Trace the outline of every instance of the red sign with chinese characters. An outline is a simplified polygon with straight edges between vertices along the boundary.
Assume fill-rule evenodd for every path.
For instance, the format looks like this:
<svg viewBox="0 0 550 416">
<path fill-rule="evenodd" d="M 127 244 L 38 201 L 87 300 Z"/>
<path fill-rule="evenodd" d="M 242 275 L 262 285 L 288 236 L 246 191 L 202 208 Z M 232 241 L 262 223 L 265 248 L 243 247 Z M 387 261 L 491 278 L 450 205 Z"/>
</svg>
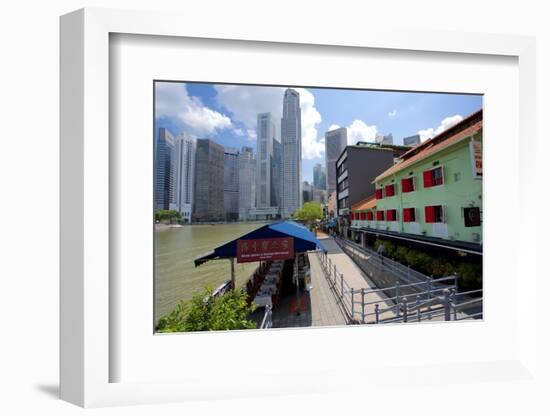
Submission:
<svg viewBox="0 0 550 416">
<path fill-rule="evenodd" d="M 289 259 L 294 257 L 293 237 L 286 237 L 284 238 L 256 239 L 254 240 L 237 240 L 237 263 L 271 260 Z"/>
</svg>

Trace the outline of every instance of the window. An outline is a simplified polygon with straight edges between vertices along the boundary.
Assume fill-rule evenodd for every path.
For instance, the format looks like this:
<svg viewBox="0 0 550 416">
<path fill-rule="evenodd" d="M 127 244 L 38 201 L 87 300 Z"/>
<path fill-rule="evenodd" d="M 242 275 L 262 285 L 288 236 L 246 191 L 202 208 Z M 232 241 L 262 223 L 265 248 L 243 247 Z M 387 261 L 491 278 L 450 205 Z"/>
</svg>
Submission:
<svg viewBox="0 0 550 416">
<path fill-rule="evenodd" d="M 408 178 L 404 178 L 401 180 L 401 184 L 402 192 L 405 193 L 411 192 L 414 191 L 414 177 L 410 177 Z"/>
<path fill-rule="evenodd" d="M 443 223 L 444 221 L 444 207 L 441 205 L 437 205 L 435 206 L 426 206 L 425 209 L 425 219 L 426 223 Z"/>
<path fill-rule="evenodd" d="M 360 218 L 361 220 L 365 220 L 366 218 L 366 214 L 367 213 L 364 212 L 360 213 Z"/>
<path fill-rule="evenodd" d="M 390 184 L 385 187 L 385 191 L 386 197 L 390 197 L 395 195 L 395 186 L 394 184 Z"/>
<path fill-rule="evenodd" d="M 426 188 L 441 185 L 443 184 L 443 168 L 444 167 L 440 166 L 436 168 L 429 170 L 423 172 L 424 187 Z"/>
<path fill-rule="evenodd" d="M 406 222 L 414 222 L 416 221 L 415 214 L 415 208 L 404 208 L 403 211 L 403 221 Z"/>
<path fill-rule="evenodd" d="M 373 212 L 372 211 L 368 211 L 366 214 L 367 219 L 368 221 L 372 221 L 374 218 Z"/>
<path fill-rule="evenodd" d="M 389 209 L 391 210 L 386 210 L 386 220 L 389 221 L 396 221 L 397 219 L 397 210 L 395 209 Z"/>
<path fill-rule="evenodd" d="M 378 199 L 383 199 L 383 191 L 380 187 L 380 189 L 376 189 L 375 194 L 375 198 Z"/>
<path fill-rule="evenodd" d="M 464 215 L 465 227 L 469 227 L 480 226 L 481 224 L 480 211 L 479 207 L 466 207 L 468 208 L 463 208 Z"/>
<path fill-rule="evenodd" d="M 384 211 L 376 211 L 376 217 L 377 221 L 384 221 Z"/>
</svg>

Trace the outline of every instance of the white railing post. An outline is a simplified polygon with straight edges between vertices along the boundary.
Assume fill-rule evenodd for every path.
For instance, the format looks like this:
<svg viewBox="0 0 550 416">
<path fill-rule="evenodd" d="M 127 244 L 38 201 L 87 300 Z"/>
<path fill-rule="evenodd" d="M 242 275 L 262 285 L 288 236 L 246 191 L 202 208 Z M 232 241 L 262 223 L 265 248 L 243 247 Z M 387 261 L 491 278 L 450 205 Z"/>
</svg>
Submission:
<svg viewBox="0 0 550 416">
<path fill-rule="evenodd" d="M 403 315 L 403 322 L 406 323 L 407 323 L 408 319 L 408 312 L 407 297 L 405 297 L 402 299 Z"/>
<path fill-rule="evenodd" d="M 354 294 L 355 296 L 354 288 L 351 288 L 351 317 L 353 321 L 355 311 L 354 302 Z"/>
<path fill-rule="evenodd" d="M 416 311 L 417 321 L 419 322 L 421 321 L 420 306 L 420 296 L 418 295 L 416 295 Z"/>
<path fill-rule="evenodd" d="M 379 322 L 379 304 L 375 304 L 375 323 L 378 324 Z"/>
<path fill-rule="evenodd" d="M 399 281 L 396 282 L 395 291 L 395 298 L 396 312 L 396 316 L 399 317 L 400 317 L 399 303 Z"/>
<path fill-rule="evenodd" d="M 344 292 L 344 278 L 343 273 L 339 276 L 341 277 L 340 282 L 342 296 L 343 298 Z"/>
<path fill-rule="evenodd" d="M 456 322 L 457 318 L 457 308 L 458 300 L 458 296 L 457 294 L 458 290 L 455 286 L 455 289 L 452 290 L 452 297 L 451 295 L 452 303 L 451 305 L 453 309 L 453 318 Z"/>
<path fill-rule="evenodd" d="M 432 316 L 431 312 L 431 308 L 432 290 L 432 277 L 431 275 L 428 279 L 427 283 L 428 285 L 427 295 L 428 299 L 428 319 L 431 320 Z"/>
<path fill-rule="evenodd" d="M 365 321 L 365 289 L 363 288 L 361 288 L 361 314 L 362 316 L 361 321 L 364 325 Z"/>
</svg>

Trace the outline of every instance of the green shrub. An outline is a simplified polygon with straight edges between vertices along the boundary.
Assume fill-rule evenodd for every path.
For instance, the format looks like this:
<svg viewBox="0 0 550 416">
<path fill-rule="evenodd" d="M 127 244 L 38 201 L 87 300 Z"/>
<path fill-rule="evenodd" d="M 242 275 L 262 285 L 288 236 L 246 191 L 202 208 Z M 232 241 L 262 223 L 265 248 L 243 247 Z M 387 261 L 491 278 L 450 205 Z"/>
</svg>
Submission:
<svg viewBox="0 0 550 416">
<path fill-rule="evenodd" d="M 205 288 L 204 290 L 194 295 L 190 301 L 186 302 L 181 302 L 168 314 L 159 319 L 157 326 L 157 331 L 162 332 L 180 332 L 222 330 L 245 329 L 252 329 L 256 328 L 256 323 L 248 319 L 249 314 L 254 311 L 255 305 L 248 305 L 246 295 L 243 291 L 237 290 L 229 291 L 221 295 L 215 297 L 209 296 L 213 291 L 209 288 Z"/>
</svg>

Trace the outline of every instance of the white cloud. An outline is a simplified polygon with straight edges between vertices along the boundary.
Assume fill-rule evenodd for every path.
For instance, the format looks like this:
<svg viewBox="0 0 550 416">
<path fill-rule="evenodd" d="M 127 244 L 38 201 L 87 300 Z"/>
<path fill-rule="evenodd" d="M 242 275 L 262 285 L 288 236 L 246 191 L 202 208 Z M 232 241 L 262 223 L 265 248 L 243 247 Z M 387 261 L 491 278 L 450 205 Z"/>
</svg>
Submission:
<svg viewBox="0 0 550 416">
<path fill-rule="evenodd" d="M 423 142 L 441 133 L 464 119 L 462 116 L 457 114 L 457 115 L 447 117 L 442 120 L 440 124 L 437 128 L 429 128 L 422 130 L 420 130 L 416 133 L 419 134 L 422 142 Z"/>
<path fill-rule="evenodd" d="M 284 92 L 286 88 L 279 87 L 216 85 L 218 103 L 230 112 L 234 120 L 242 122 L 247 127 L 249 139 L 255 137 L 257 118 L 258 113 L 271 112 L 275 122 L 278 137 L 280 137 L 280 122 L 282 115 L 282 111 Z M 300 95 L 302 130 L 302 156 L 306 159 L 320 158 L 324 152 L 324 137 L 318 137 L 317 125 L 323 120 L 315 105 L 315 97 L 305 88 L 294 88 Z M 249 133 L 254 130 L 254 136 Z"/>
<path fill-rule="evenodd" d="M 245 131 L 244 133 L 243 129 L 239 128 L 235 128 L 233 131 L 237 136 L 241 137 L 245 135 Z"/>
<path fill-rule="evenodd" d="M 333 124 L 328 128 L 327 132 L 330 131 L 335 130 L 339 128 L 340 128 L 340 126 L 335 124 Z"/>
<path fill-rule="evenodd" d="M 256 130 L 251 129 L 247 129 L 248 140 L 251 142 L 255 142 L 257 139 L 257 135 Z"/>
<path fill-rule="evenodd" d="M 396 116 L 397 114 L 397 109 L 394 109 L 388 113 L 388 116 L 392 118 Z"/>
<path fill-rule="evenodd" d="M 360 120 L 354 120 L 348 128 L 348 143 L 353 145 L 360 141 L 369 142 L 374 142 L 378 131 L 376 125 L 367 125 L 364 121 Z"/>
<path fill-rule="evenodd" d="M 230 127 L 232 123 L 229 117 L 216 111 L 204 106 L 200 99 L 196 97 L 189 96 L 185 84 L 181 83 L 156 83 L 156 117 L 170 117 L 177 118 L 191 128 L 193 132 L 199 135 L 212 133 L 216 130 Z"/>
</svg>

